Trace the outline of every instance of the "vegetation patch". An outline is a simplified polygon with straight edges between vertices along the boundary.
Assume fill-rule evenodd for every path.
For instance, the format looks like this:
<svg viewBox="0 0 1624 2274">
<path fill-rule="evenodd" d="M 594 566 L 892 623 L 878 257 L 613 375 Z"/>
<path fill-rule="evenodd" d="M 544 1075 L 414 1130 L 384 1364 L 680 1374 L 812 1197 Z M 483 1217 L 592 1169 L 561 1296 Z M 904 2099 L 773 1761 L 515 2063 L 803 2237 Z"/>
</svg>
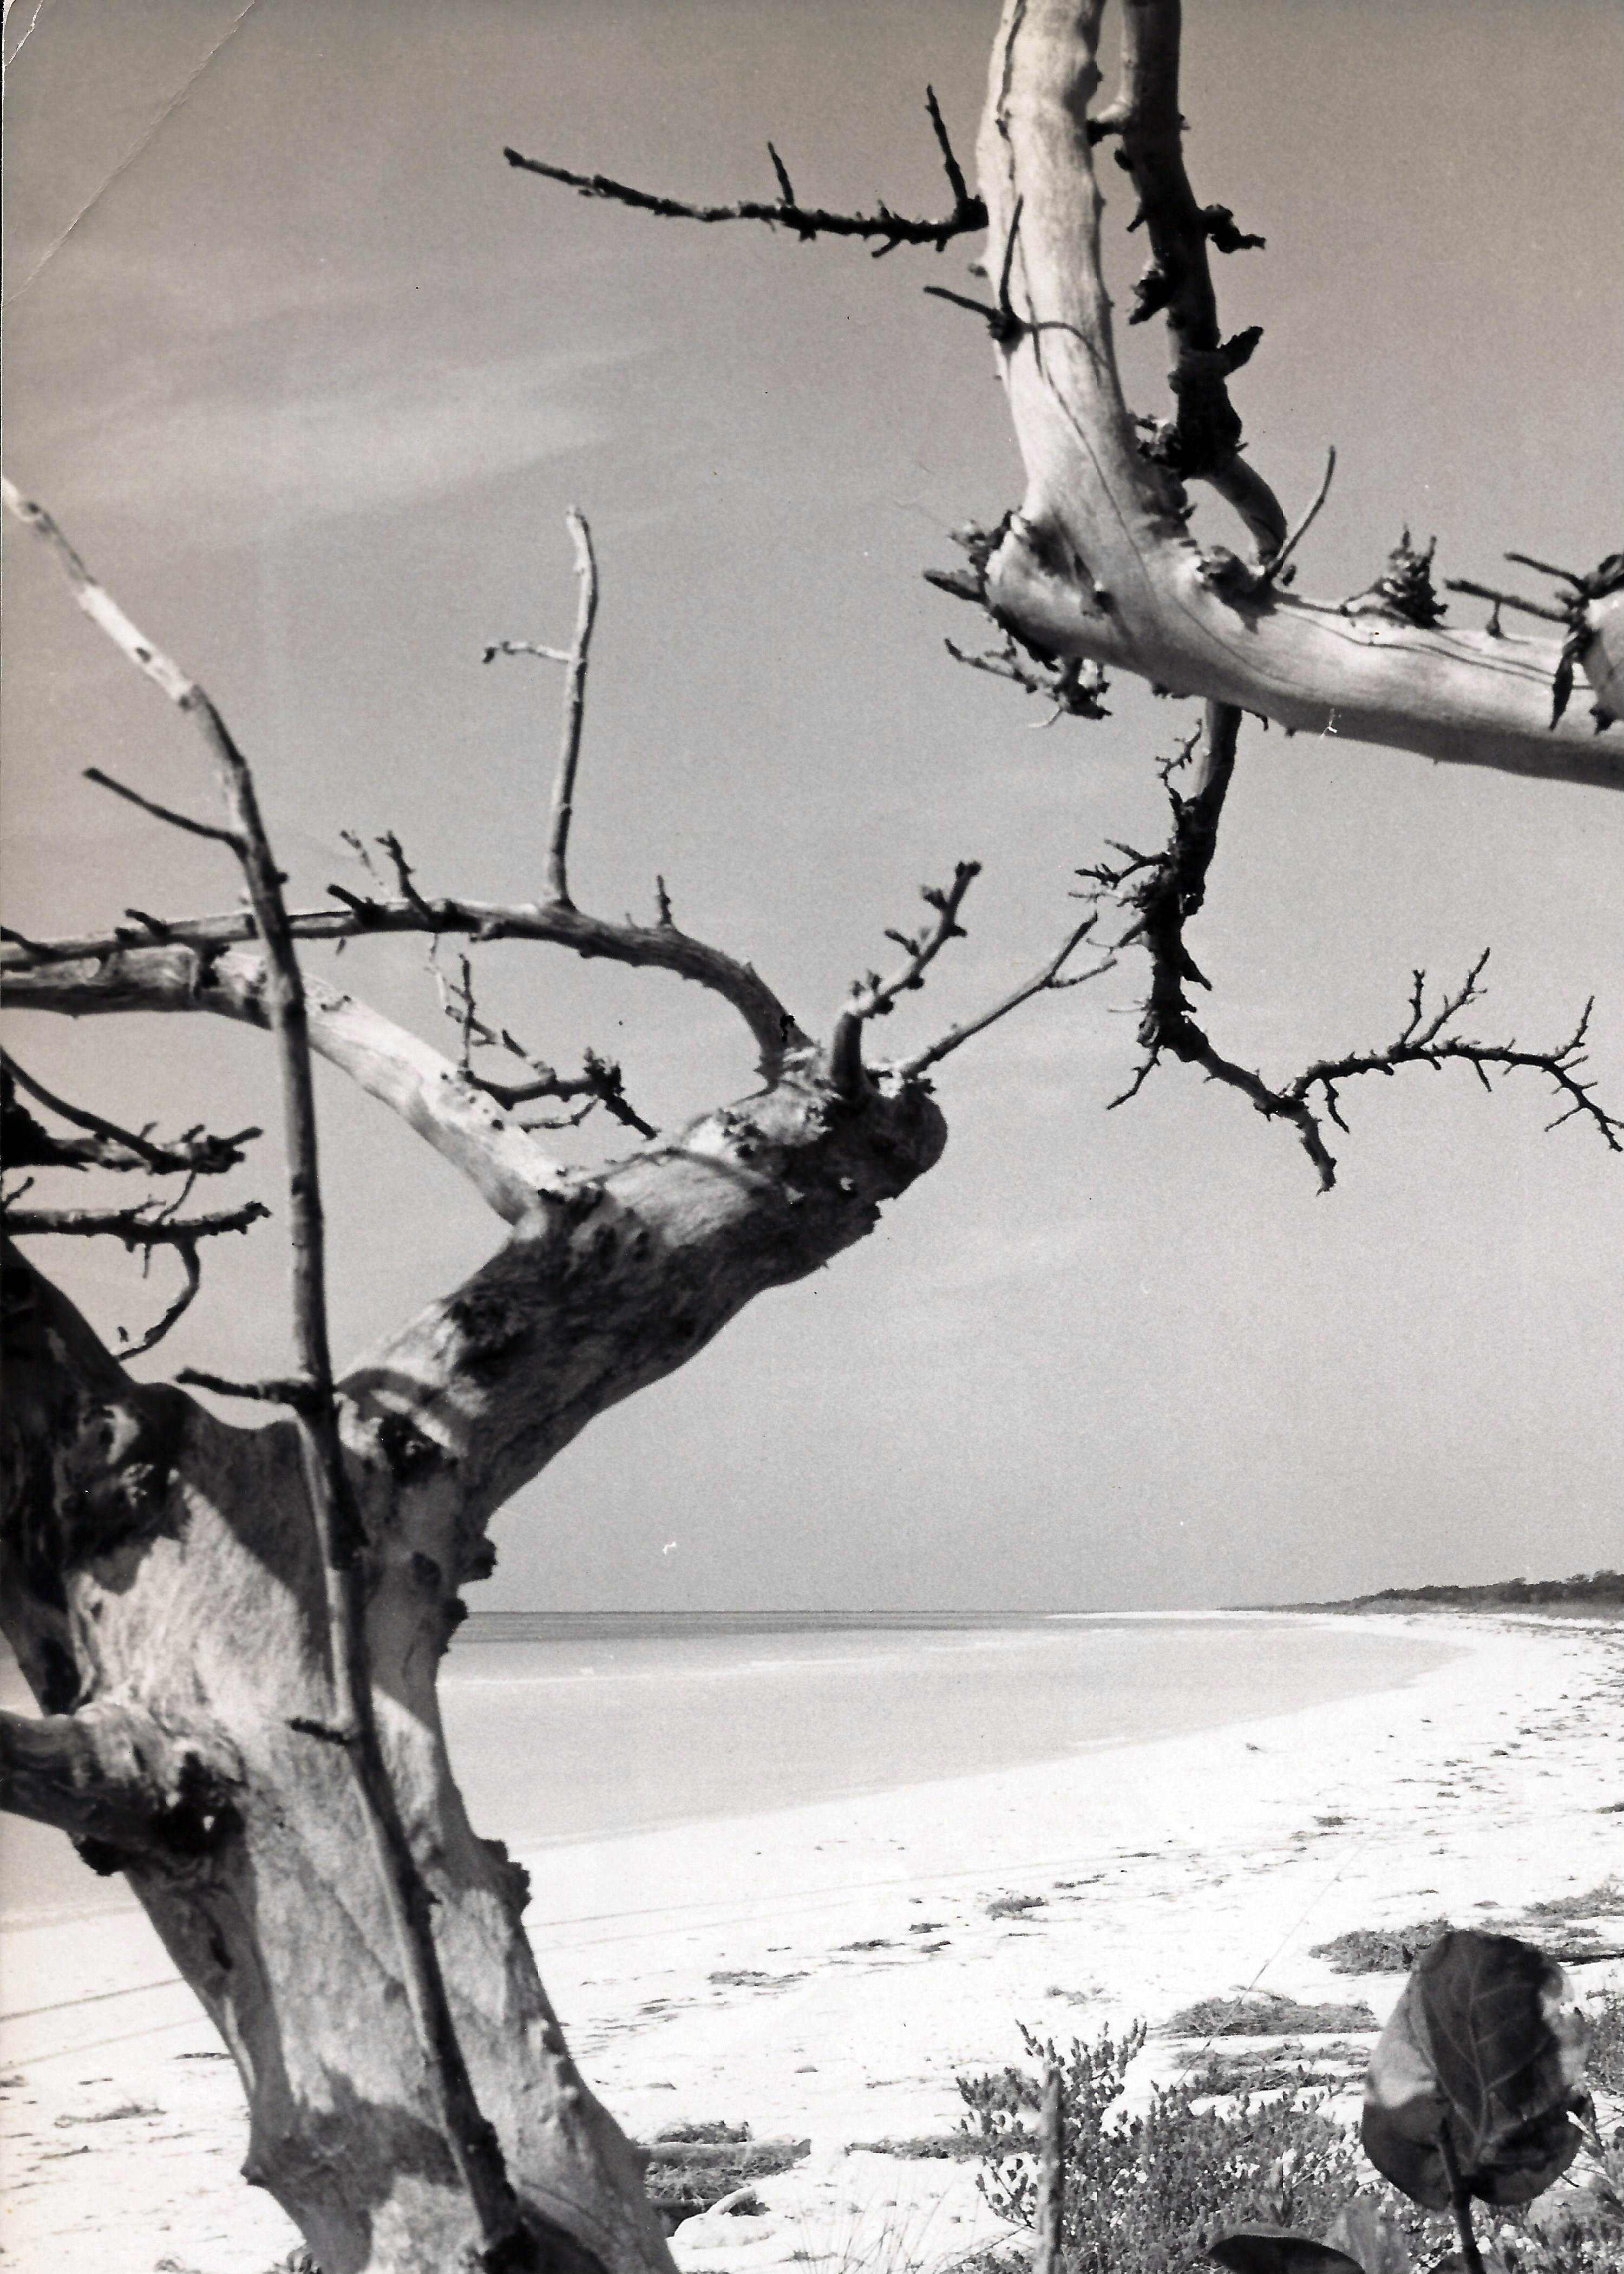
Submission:
<svg viewBox="0 0 1624 2274">
<path fill-rule="evenodd" d="M 1438 1916 L 1397 1929 L 1353 1929 L 1312 1948 L 1309 1954 L 1324 1962 L 1333 1972 L 1354 1975 L 1407 1972 L 1416 1954 L 1451 1930 L 1451 1921 Z"/>
<path fill-rule="evenodd" d="M 1612 1879 L 1587 1893 L 1533 1902 L 1527 1907 L 1527 1917 L 1545 1922 L 1586 1920 L 1601 1917 L 1624 1916 L 1624 1885 Z"/>
<path fill-rule="evenodd" d="M 1357 2152 L 1346 2133 L 1325 2115 L 1323 2097 L 1289 2091 L 1280 2097 L 1199 2107 L 1191 2082 L 1154 2088 L 1147 2105 L 1132 2117 L 1121 2105 L 1128 2067 L 1147 2040 L 1140 2023 L 1117 2040 L 1109 2031 L 1091 2044 L 1075 2041 L 1067 2052 L 1023 2029 L 1023 2040 L 1036 2073 L 1017 2069 L 958 2080 L 967 2109 L 966 2127 L 984 2139 L 987 2166 L 977 2183 L 991 2208 L 1015 2225 L 1031 2228 L 1035 2218 L 1038 2178 L 1031 2131 L 1041 2097 L 1041 2076 L 1052 2065 L 1061 2068 L 1064 2167 L 1061 2257 L 1067 2274 L 1207 2274 L 1206 2239 L 1223 2228 L 1252 2223 L 1322 2233 L 1358 2184 Z"/>
<path fill-rule="evenodd" d="M 710 1985 L 721 1988 L 732 1987 L 775 1990 L 783 1988 L 808 1977 L 804 1970 L 775 1975 L 750 1969 L 713 1970 L 706 1977 Z"/>
<path fill-rule="evenodd" d="M 1205 1999 L 1175 2014 L 1164 2026 L 1164 2035 L 1184 2037 L 1282 2037 L 1291 2034 L 1374 2030 L 1378 2026 L 1374 2014 L 1365 2002 L 1308 2004 L 1275 1992 L 1251 1992 L 1243 1996 Z"/>
<path fill-rule="evenodd" d="M 1538 1610 L 1553 1614 L 1574 1611 L 1588 1616 L 1615 1617 L 1624 1614 L 1624 1573 L 1601 1570 L 1560 1579 L 1530 1581 L 1522 1577 L 1476 1585 L 1433 1585 L 1384 1590 L 1369 1595 L 1323 1603 L 1272 1607 L 1290 1609 L 1331 1611 L 1457 1609 L 1488 1611 L 1505 1608 Z"/>
<path fill-rule="evenodd" d="M 1342 2041 L 1313 2048 L 1298 2040 L 1274 2046 L 1236 2052 L 1215 2051 L 1207 2054 L 1182 2081 L 1199 2095 L 1223 2096 L 1279 2090 L 1346 2091 L 1363 2076 L 1367 2049 Z"/>
<path fill-rule="evenodd" d="M 644 2180 L 644 2193 L 667 2233 L 748 2187 L 749 2182 L 790 2169 L 810 2154 L 810 2140 L 754 2139 L 749 2125 L 708 2120 L 665 2126 L 643 2150 L 650 2159 Z M 741 2215 L 748 2215 L 748 2197 L 737 2205 Z"/>
<path fill-rule="evenodd" d="M 906 2160 L 976 2161 L 990 2152 L 983 2135 L 961 2130 L 904 2138 L 847 2142 L 847 2153 L 871 2153 Z"/>
</svg>

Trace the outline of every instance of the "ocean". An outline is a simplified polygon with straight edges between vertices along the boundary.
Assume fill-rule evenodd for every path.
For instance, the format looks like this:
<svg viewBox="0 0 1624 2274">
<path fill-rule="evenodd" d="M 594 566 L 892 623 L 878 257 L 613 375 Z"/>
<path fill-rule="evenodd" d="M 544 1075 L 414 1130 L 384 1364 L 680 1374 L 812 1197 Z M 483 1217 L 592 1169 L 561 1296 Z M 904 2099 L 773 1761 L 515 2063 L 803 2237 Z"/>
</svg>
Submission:
<svg viewBox="0 0 1624 2274">
<path fill-rule="evenodd" d="M 1335 1620 L 1240 1615 L 1054 1615 L 846 1614 L 475 1614 L 464 1623 L 442 1668 L 441 1698 L 449 1750 L 476 1827 L 519 1853 L 688 1821 L 749 1814 L 1062 1758 L 1079 1751 L 1178 1735 L 1402 1685 L 1453 1654 L 1435 1641 Z M 15 1925 L 130 1906 L 122 1881 L 94 1879 L 60 1834 L 10 1818 L 0 1819 L 0 1919 Z M 20 1676 L 6 1667 L 3 1703 L 22 1707 Z"/>
</svg>

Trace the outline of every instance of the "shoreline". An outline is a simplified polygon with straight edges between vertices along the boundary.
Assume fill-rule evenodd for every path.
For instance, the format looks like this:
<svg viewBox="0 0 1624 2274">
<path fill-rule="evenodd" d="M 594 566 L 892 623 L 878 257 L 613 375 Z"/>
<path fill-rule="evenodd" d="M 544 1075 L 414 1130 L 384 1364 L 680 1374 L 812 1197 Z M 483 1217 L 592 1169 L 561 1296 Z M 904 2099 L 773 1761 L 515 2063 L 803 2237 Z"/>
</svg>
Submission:
<svg viewBox="0 0 1624 2274">
<path fill-rule="evenodd" d="M 770 2266 L 902 2223 L 914 2256 L 938 2260 L 997 2233 L 965 2165 L 846 2152 L 851 2142 L 951 2131 L 959 2111 L 953 2077 L 1019 2057 L 1018 2020 L 1066 2038 L 1253 1985 L 1308 1999 L 1368 1997 L 1380 2018 L 1400 1980 L 1335 1976 L 1309 1951 L 1340 1931 L 1446 1913 L 1460 1921 L 1595 1885 L 1617 1867 L 1623 1778 L 1612 1739 L 1624 1689 L 1624 1639 L 1616 1624 L 1499 1615 L 1371 1613 L 1373 1631 L 1402 1627 L 1451 1654 L 1397 1687 L 1176 1736 L 1101 1742 L 1056 1761 L 519 1852 L 536 1883 L 527 1921 L 547 1986 L 588 2080 L 635 2137 L 675 2120 L 723 2120 L 813 2140 L 810 2160 L 756 2187 L 766 2217 L 710 2215 L 679 2228 L 673 2248 L 688 2266 Z M 167 2255 L 189 2274 L 262 2274 L 296 2240 L 276 2207 L 237 2178 L 246 2132 L 234 2073 L 184 1985 L 129 1986 L 146 1944 L 168 1966 L 139 1912 L 104 1912 L 8 1931 L 1 2048 L 8 2148 L 4 2242 L 16 2263 L 48 2263 L 69 2274 L 147 2274 Z M 1616 1962 L 1583 1969 L 1582 1991 L 1624 1977 Z M 989 1916 L 1002 1894 L 1041 1898 L 1020 1916 Z"/>
</svg>

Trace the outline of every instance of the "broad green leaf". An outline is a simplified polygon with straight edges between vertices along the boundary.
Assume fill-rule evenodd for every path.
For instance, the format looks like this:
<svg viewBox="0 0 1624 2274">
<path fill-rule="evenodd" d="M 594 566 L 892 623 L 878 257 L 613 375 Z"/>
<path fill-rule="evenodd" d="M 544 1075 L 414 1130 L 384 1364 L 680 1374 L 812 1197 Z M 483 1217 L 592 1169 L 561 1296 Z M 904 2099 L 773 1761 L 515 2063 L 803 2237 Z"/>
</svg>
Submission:
<svg viewBox="0 0 1624 2274">
<path fill-rule="evenodd" d="M 1456 1931 L 1446 1934 L 1417 1957 L 1402 1996 L 1372 2055 L 1361 2131 L 1365 2149 L 1375 2166 L 1413 2199 L 1436 2210 L 1449 2208 L 1450 2191 L 1440 2138 L 1445 2125 L 1468 2193 L 1500 2205 L 1529 2202 L 1552 2183 L 1576 2155 L 1581 2137 L 1568 2113 L 1583 2074 L 1587 2027 L 1560 1965 L 1530 1945 L 1510 1937 Z"/>
<path fill-rule="evenodd" d="M 1236 2274 L 1366 2274 L 1357 2260 L 1333 2245 L 1286 2229 L 1237 2230 L 1215 2239 L 1207 2247 L 1208 2255 Z"/>
</svg>

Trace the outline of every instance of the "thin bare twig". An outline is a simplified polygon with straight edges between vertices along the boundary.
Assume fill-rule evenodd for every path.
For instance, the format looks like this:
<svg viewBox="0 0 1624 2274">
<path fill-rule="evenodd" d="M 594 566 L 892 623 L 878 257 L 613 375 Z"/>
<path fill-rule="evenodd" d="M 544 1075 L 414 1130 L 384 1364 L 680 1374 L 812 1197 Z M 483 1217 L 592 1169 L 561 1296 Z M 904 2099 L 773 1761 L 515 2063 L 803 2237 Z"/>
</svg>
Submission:
<svg viewBox="0 0 1624 2274">
<path fill-rule="evenodd" d="M 474 997 L 470 959 L 460 957 L 460 977 L 452 981 L 435 963 L 433 974 L 445 1015 L 459 1028 L 462 1077 L 507 1111 L 548 1097 L 562 1102 L 579 1097 L 587 1101 L 578 1111 L 558 1120 L 544 1119 L 521 1126 L 538 1129 L 577 1126 L 597 1105 L 646 1139 L 657 1136 L 658 1129 L 637 1114 L 625 1096 L 621 1067 L 588 1049 L 581 1076 L 566 1076 L 524 1048 L 506 1028 L 493 1028 L 479 1016 Z M 527 1067 L 529 1080 L 507 1084 L 477 1073 L 470 1060 L 474 1047 L 500 1050 Z"/>
<path fill-rule="evenodd" d="M 1565 608 L 1528 599 L 1521 595 L 1466 578 L 1445 579 L 1445 590 L 1491 601 L 1496 608 L 1509 607 L 1548 621 L 1567 625 L 1570 620 L 1570 611 Z"/>
<path fill-rule="evenodd" d="M 266 1005 L 281 1062 L 289 1187 L 295 1343 L 307 1393 L 297 1412 L 305 1475 L 326 1577 L 333 1721 L 351 1763 L 397 1939 L 401 1966 L 447 2144 L 467 2191 L 489 2260 L 506 2251 L 519 2233 L 519 2209 L 496 2135 L 479 2108 L 459 2043 L 433 1939 L 429 1894 L 413 1855 L 382 1752 L 374 1713 L 365 1635 L 365 1534 L 340 1437 L 325 1301 L 324 1240 L 310 1044 L 303 983 L 287 912 L 250 767 L 206 690 L 144 636 L 91 576 L 51 517 L 6 483 L 4 505 L 47 541 L 63 561 L 79 606 L 199 728 L 214 762 L 266 960 Z"/>
<path fill-rule="evenodd" d="M 1073 930 L 1056 953 L 1039 971 L 987 1011 L 956 1026 L 929 1047 L 891 1070 L 901 1080 L 916 1079 L 966 1043 L 1042 992 L 1062 990 L 1083 984 L 1116 968 L 1115 954 L 1109 954 L 1086 971 L 1062 976 L 1065 964 L 1094 928 L 1098 918 L 1093 914 Z"/>
<path fill-rule="evenodd" d="M 509 657 L 527 656 L 559 664 L 567 664 L 570 659 L 569 651 L 534 642 L 512 639 L 505 639 L 485 645 L 481 660 L 487 665 L 500 656 Z"/>
<path fill-rule="evenodd" d="M 242 1163 L 244 1145 L 262 1135 L 259 1128 L 247 1128 L 228 1135 L 211 1133 L 198 1126 L 167 1142 L 157 1142 L 147 1131 L 132 1132 L 56 1096 L 7 1053 L 0 1050 L 0 1078 L 24 1089 L 40 1103 L 87 1133 L 81 1139 L 59 1138 L 24 1115 L 46 1142 L 43 1156 L 28 1149 L 22 1132 L 12 1125 L 12 1100 L 7 1096 L 6 1152 L 13 1164 L 145 1171 L 155 1175 L 184 1174 L 189 1176 L 221 1174 Z"/>
<path fill-rule="evenodd" d="M 575 189 L 583 196 L 610 200 L 659 217 L 685 219 L 707 223 L 748 221 L 789 229 L 804 243 L 823 235 L 880 241 L 873 256 L 879 259 L 899 245 L 933 245 L 939 252 L 953 238 L 987 227 L 984 201 L 971 193 L 952 150 L 933 89 L 927 88 L 926 105 L 954 200 L 950 214 L 936 219 L 914 219 L 894 213 L 881 200 L 873 214 L 839 212 L 801 205 L 794 198 L 787 170 L 771 142 L 768 148 L 780 194 L 776 201 L 742 200 L 730 205 L 702 205 L 646 192 L 601 174 L 584 174 L 528 157 L 508 146 L 502 153 L 509 165 Z"/>
<path fill-rule="evenodd" d="M 169 826 L 178 831 L 223 844 L 241 859 L 243 852 L 242 840 L 233 831 L 204 822 L 159 803 L 95 767 L 83 769 L 84 778 Z"/>
<path fill-rule="evenodd" d="M 853 987 L 852 998 L 837 1019 L 829 1050 L 829 1062 L 835 1088 L 850 1095 L 860 1084 L 862 1071 L 861 1039 L 862 1025 L 877 1017 L 889 1015 L 902 993 L 921 988 L 925 970 L 951 939 L 966 936 L 956 917 L 980 869 L 979 862 L 957 863 L 953 882 L 949 888 L 921 887 L 921 899 L 936 912 L 936 921 L 917 937 L 888 929 L 885 936 L 905 949 L 906 960 L 887 978 L 874 971 Z"/>
<path fill-rule="evenodd" d="M 1311 527 L 1328 498 L 1336 464 L 1335 447 L 1328 446 L 1326 469 L 1316 494 L 1303 515 L 1293 527 L 1277 553 L 1267 562 L 1261 573 L 1260 582 L 1265 585 L 1291 579 L 1283 577 L 1292 554 Z"/>
<path fill-rule="evenodd" d="M 1494 609 L 1489 630 L 1499 631 L 1499 609 L 1507 606 L 1541 619 L 1564 625 L 1568 630 L 1553 674 L 1551 726 L 1553 730 L 1565 713 L 1573 691 L 1575 673 L 1595 637 L 1589 606 L 1624 591 L 1624 554 L 1606 555 L 1592 571 L 1574 571 L 1515 550 L 1503 556 L 1509 561 L 1532 568 L 1569 588 L 1559 604 L 1539 603 L 1468 580 L 1454 581 L 1448 588 L 1492 601 Z M 1604 701 L 1598 700 L 1590 709 L 1598 731 L 1613 722 L 1613 712 Z"/>
<path fill-rule="evenodd" d="M 1110 716 L 1101 699 L 1109 687 L 1102 666 L 1079 658 L 1065 658 L 1054 664 L 1039 666 L 1021 664 L 1011 638 L 1002 651 L 973 654 L 961 650 L 951 639 L 944 638 L 944 646 L 951 658 L 967 667 L 1011 681 L 1027 692 L 1042 697 L 1055 706 L 1049 719 L 1037 723 L 1047 727 L 1062 715 L 1095 719 Z"/>
<path fill-rule="evenodd" d="M 551 802 L 545 875 L 549 898 L 563 907 L 572 906 L 567 883 L 567 855 L 584 711 L 585 685 L 598 599 L 598 578 L 589 526 L 577 508 L 570 507 L 566 517 L 575 546 L 576 573 L 580 585 L 575 629 L 567 660 L 560 753 Z"/>
</svg>

